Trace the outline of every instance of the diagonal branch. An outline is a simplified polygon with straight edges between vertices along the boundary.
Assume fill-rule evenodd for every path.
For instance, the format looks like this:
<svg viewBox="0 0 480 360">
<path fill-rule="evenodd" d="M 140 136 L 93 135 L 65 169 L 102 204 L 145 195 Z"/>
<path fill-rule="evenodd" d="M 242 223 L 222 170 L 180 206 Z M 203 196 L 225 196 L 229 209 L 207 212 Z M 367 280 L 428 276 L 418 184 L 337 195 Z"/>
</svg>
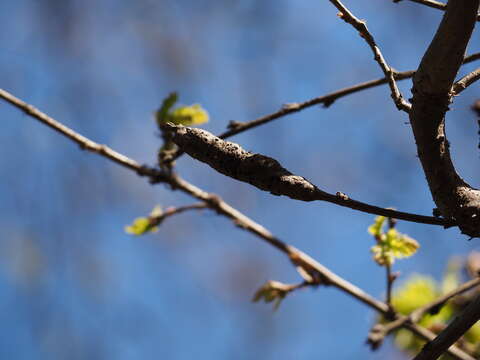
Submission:
<svg viewBox="0 0 480 360">
<path fill-rule="evenodd" d="M 167 124 L 164 129 L 173 133 L 173 141 L 184 151 L 198 160 L 206 163 L 219 172 L 225 175 L 250 184 L 262 190 L 267 191 L 275 195 L 284 195 L 296 200 L 309 201 L 322 200 L 364 212 L 414 222 L 447 226 L 452 226 L 455 224 L 439 218 L 408 213 L 382 208 L 364 203 L 351 199 L 343 193 L 338 192 L 334 195 L 321 190 L 301 176 L 294 175 L 280 165 L 275 159 L 259 154 L 255 154 L 248 152 L 235 143 L 224 141 L 205 130 Z"/>
<path fill-rule="evenodd" d="M 448 4 L 445 14 L 436 34 L 424 56 L 414 78 L 412 109 L 410 113 L 410 120 L 417 145 L 418 154 L 434 200 L 441 215 L 445 218 L 456 222 L 463 233 L 473 237 L 480 237 L 480 192 L 469 185 L 458 175 L 450 158 L 449 144 L 445 132 L 445 115 L 452 100 L 452 88 L 456 75 L 463 60 L 464 53 L 473 30 L 479 5 L 479 0 L 451 0 Z"/>
<path fill-rule="evenodd" d="M 174 189 L 178 189 L 192 196 L 209 204 L 211 208 L 218 212 L 219 214 L 231 219 L 236 225 L 256 235 L 288 256 L 294 266 L 299 267 L 315 280 L 310 283 L 313 285 L 323 284 L 333 286 L 386 316 L 392 316 L 391 310 L 387 304 L 376 299 L 359 288 L 336 274 L 306 254 L 292 246 L 285 243 L 273 235 L 269 231 L 226 203 L 216 195 L 208 193 L 182 179 L 176 175 L 172 175 L 169 182 Z M 429 330 L 419 325 L 407 322 L 402 326 L 411 331 L 418 336 L 428 341 L 434 338 L 435 334 Z M 456 359 L 463 360 L 474 360 L 474 358 L 456 346 L 451 346 L 447 352 Z"/>
<path fill-rule="evenodd" d="M 387 317 L 392 315 L 390 307 L 387 304 L 376 299 L 359 288 L 336 274 L 306 254 L 292 246 L 285 243 L 273 235 L 269 231 L 223 201 L 220 197 L 206 192 L 182 179 L 176 175 L 172 175 L 168 182 L 174 189 L 178 189 L 192 196 L 209 204 L 209 206 L 220 214 L 230 219 L 238 226 L 256 235 L 288 256 L 293 265 L 309 275 L 314 280 L 309 284 L 314 285 L 322 284 L 333 286 L 379 312 Z M 429 330 L 417 324 L 406 322 L 403 326 L 418 336 L 428 341 L 434 338 L 435 334 Z M 456 359 L 461 360 L 476 360 L 457 346 L 452 346 L 448 349 L 448 353 Z M 301 287 L 306 286 L 302 283 Z"/>
<path fill-rule="evenodd" d="M 366 293 L 361 289 L 337 275 L 301 251 L 283 242 L 274 236 L 265 228 L 226 203 L 217 196 L 206 192 L 180 178 L 177 175 L 142 165 L 104 145 L 99 144 L 81 135 L 7 92 L 0 89 L 0 96 L 16 107 L 80 145 L 82 149 L 91 151 L 136 172 L 139 176 L 149 176 L 152 183 L 164 182 L 171 185 L 173 189 L 177 189 L 202 201 L 220 214 L 230 219 L 238 226 L 254 234 L 287 255 L 293 264 L 318 281 L 335 287 L 385 315 L 391 315 L 390 310 L 387 305 Z M 418 336 L 426 340 L 432 340 L 436 335 L 430 331 L 416 324 L 407 324 L 404 326 Z M 457 347 L 453 346 L 449 348 L 448 353 L 458 360 L 473 360 L 469 355 Z"/>
<path fill-rule="evenodd" d="M 223 140 L 253 128 L 263 125 L 272 121 L 294 113 L 299 112 L 307 108 L 318 105 L 322 105 L 327 108 L 331 105 L 338 99 L 351 94 L 364 90 L 383 85 L 388 83 L 388 79 L 386 77 L 371 80 L 338 90 L 303 102 L 285 104 L 280 110 L 253 120 L 245 122 L 231 121 L 228 128 L 230 129 L 217 136 Z M 411 70 L 402 72 L 394 72 L 393 76 L 397 81 L 412 78 L 416 71 Z M 480 53 L 475 53 L 464 58 L 463 65 L 480 59 Z M 167 161 L 173 161 L 184 154 L 180 149 Z"/>
<path fill-rule="evenodd" d="M 383 85 L 388 83 L 388 78 L 383 77 L 377 79 L 371 80 L 345 88 L 317 97 L 311 99 L 304 102 L 287 104 L 277 111 L 251 121 L 245 122 L 233 122 L 229 125 L 230 129 L 222 134 L 218 135 L 218 138 L 225 139 L 250 129 L 264 124 L 290 114 L 295 113 L 316 105 L 323 105 L 324 107 L 328 107 L 338 99 L 351 94 L 364 90 Z M 414 69 L 407 71 L 394 73 L 395 80 L 403 80 L 411 78 L 415 73 Z M 463 64 L 467 64 L 480 59 L 480 53 L 475 53 L 464 58 Z"/>
<path fill-rule="evenodd" d="M 452 92 L 456 95 L 457 95 L 467 88 L 469 86 L 480 79 L 480 68 L 477 68 L 477 69 L 466 75 L 455 83 L 452 88 Z"/>
<path fill-rule="evenodd" d="M 386 324 L 376 324 L 371 331 L 368 338 L 368 342 L 375 348 L 379 346 L 387 335 L 396 330 L 404 326 L 408 323 L 418 323 L 425 314 L 438 311 L 444 304 L 454 297 L 455 297 L 480 285 L 480 278 L 478 277 L 466 282 L 455 289 L 439 297 L 433 301 L 415 310 L 407 316 L 402 316 Z"/>
<path fill-rule="evenodd" d="M 438 358 L 467 331 L 477 322 L 480 317 L 480 294 L 463 310 L 463 312 L 456 318 L 432 341 L 426 344 L 422 350 L 413 360 L 433 360 Z"/>
<path fill-rule="evenodd" d="M 234 135 L 238 134 L 251 128 L 259 126 L 284 116 L 301 111 L 307 108 L 317 105 L 322 105 L 325 107 L 329 107 L 338 99 L 345 96 L 364 90 L 378 86 L 383 85 L 388 83 L 388 78 L 382 77 L 383 78 L 374 79 L 338 90 L 318 97 L 313 98 L 304 102 L 285 104 L 280 110 L 251 121 L 245 122 L 233 122 L 229 124 L 230 129 L 227 131 L 219 135 L 220 138 L 225 139 Z M 413 77 L 415 71 L 411 70 L 402 72 L 394 73 L 393 75 L 396 80 L 404 80 Z"/>
<path fill-rule="evenodd" d="M 156 169 L 147 167 L 140 164 L 124 155 L 117 152 L 105 145 L 96 143 L 71 129 L 29 104 L 0 88 L 0 97 L 33 118 L 48 126 L 62 135 L 68 138 L 79 145 L 81 149 L 96 153 L 105 157 L 122 166 L 134 171 L 141 176 L 158 177 L 163 177 L 162 173 Z"/>
<path fill-rule="evenodd" d="M 398 110 L 402 110 L 408 113 L 410 110 L 411 106 L 403 97 L 396 83 L 394 76 L 394 72 L 390 66 L 386 62 L 379 48 L 370 32 L 368 30 L 365 22 L 358 19 L 338 0 L 329 0 L 340 12 L 339 17 L 350 24 L 358 31 L 360 35 L 367 43 L 373 52 L 375 60 L 379 65 L 384 74 L 385 78 L 388 79 L 388 83 L 391 91 L 391 96 Z"/>
</svg>

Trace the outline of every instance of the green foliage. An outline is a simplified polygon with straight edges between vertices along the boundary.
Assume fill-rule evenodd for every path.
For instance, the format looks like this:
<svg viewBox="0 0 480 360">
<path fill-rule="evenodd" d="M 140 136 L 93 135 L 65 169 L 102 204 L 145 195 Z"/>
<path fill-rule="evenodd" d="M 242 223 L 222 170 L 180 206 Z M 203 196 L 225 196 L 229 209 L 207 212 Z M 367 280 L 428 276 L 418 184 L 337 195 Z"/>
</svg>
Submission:
<svg viewBox="0 0 480 360">
<path fill-rule="evenodd" d="M 386 220 L 386 217 L 382 216 L 377 216 L 374 221 L 374 223 L 370 226 L 368 228 L 368 232 L 376 238 L 381 236 L 383 234 L 383 230 L 384 224 Z"/>
<path fill-rule="evenodd" d="M 174 109 L 174 106 L 178 100 L 178 94 L 174 92 L 166 97 L 162 102 L 162 104 L 155 114 L 155 118 L 158 126 L 162 132 L 163 144 L 159 150 L 158 155 L 158 162 L 161 168 L 170 168 L 174 165 L 171 161 L 177 150 L 177 148 L 172 139 L 172 134 L 168 131 L 163 131 L 162 126 L 167 123 L 172 123 L 176 125 L 181 125 L 188 126 L 199 125 L 208 122 L 209 118 L 207 111 L 202 108 L 199 104 L 195 104 L 188 106 L 179 106 Z"/>
<path fill-rule="evenodd" d="M 445 294 L 457 288 L 461 283 L 460 276 L 461 264 L 461 260 L 457 258 L 452 258 L 448 263 L 446 271 L 442 280 L 441 287 L 441 292 Z"/>
<path fill-rule="evenodd" d="M 161 206 L 156 206 L 151 212 L 149 217 L 140 217 L 135 219 L 132 225 L 125 226 L 125 232 L 132 235 L 142 235 L 144 234 L 158 231 L 158 226 L 162 219 L 163 212 Z"/>
<path fill-rule="evenodd" d="M 375 261 L 382 266 L 390 266 L 394 263 L 395 259 L 399 259 L 411 256 L 416 252 L 419 247 L 419 245 L 417 241 L 404 234 L 399 233 L 396 229 L 392 227 L 385 231 L 384 230 L 386 218 L 382 216 L 377 216 L 373 225 L 368 228 L 368 232 L 373 235 L 377 242 L 371 249 Z"/>
<path fill-rule="evenodd" d="M 457 288 L 461 282 L 460 278 L 461 262 L 457 259 L 453 259 L 449 264 L 440 284 L 430 277 L 423 275 L 413 275 L 399 288 L 394 291 L 392 298 L 392 306 L 399 314 L 408 315 L 417 309 L 433 302 L 439 297 Z M 411 256 L 416 252 L 419 246 L 417 241 L 404 234 L 399 233 L 394 227 L 395 223 L 382 216 L 378 216 L 372 225 L 368 227 L 368 232 L 375 238 L 376 243 L 371 249 L 374 259 L 379 265 L 388 267 L 392 266 L 395 260 Z M 461 311 L 462 307 L 458 302 L 450 301 L 438 307 L 423 315 L 418 324 L 434 332 L 438 333 L 447 326 L 450 321 Z M 406 329 L 400 329 L 395 332 L 395 345 L 403 350 L 417 354 L 425 342 Z M 480 356 L 480 321 L 463 336 L 460 346 L 476 356 Z M 450 359 L 446 354 L 441 359 Z"/>
<path fill-rule="evenodd" d="M 157 123 L 159 127 L 165 123 L 170 122 L 176 125 L 182 125 L 186 126 L 199 125 L 208 122 L 209 118 L 207 111 L 202 108 L 200 104 L 195 104 L 188 106 L 180 106 L 172 110 L 173 107 L 178 99 L 177 93 L 170 93 L 163 101 L 161 106 L 155 115 Z"/>
<path fill-rule="evenodd" d="M 170 110 L 178 100 L 178 94 L 175 92 L 171 92 L 162 102 L 162 104 L 156 113 L 156 120 L 159 127 L 163 124 L 167 122 L 167 116 Z"/>
<path fill-rule="evenodd" d="M 395 292 L 392 301 L 394 308 L 403 315 L 407 315 L 416 309 L 430 303 L 443 294 L 439 285 L 435 280 L 427 276 L 417 274 L 412 276 L 403 286 Z M 427 314 L 421 319 L 420 324 L 427 327 L 438 321 L 443 322 L 447 321 L 452 316 L 453 310 L 452 306 L 448 304 L 445 304 L 438 313 L 433 315 Z"/>
<path fill-rule="evenodd" d="M 253 302 L 257 302 L 263 299 L 266 303 L 274 302 L 274 310 L 277 310 L 280 304 L 287 294 L 295 288 L 295 285 L 290 285 L 286 284 L 276 281 L 269 281 L 264 284 L 261 288 L 257 290 L 252 300 Z"/>
<path fill-rule="evenodd" d="M 176 125 L 182 125 L 186 126 L 199 125 L 208 122 L 209 118 L 208 113 L 198 104 L 194 104 L 190 106 L 182 106 L 177 108 L 168 114 L 166 118 L 168 122 L 172 122 Z"/>
<path fill-rule="evenodd" d="M 454 260 L 450 262 L 441 283 L 437 282 L 429 276 L 421 275 L 413 275 L 399 288 L 393 293 L 392 304 L 399 313 L 406 315 L 419 308 L 432 302 L 440 296 L 457 288 L 460 284 L 460 269 L 459 262 Z M 453 300 L 443 305 L 438 312 L 425 314 L 418 323 L 422 326 L 436 333 L 440 331 L 451 322 L 461 309 Z M 425 343 L 406 329 L 400 329 L 395 334 L 395 343 L 397 347 L 408 352 L 417 353 Z M 463 337 L 462 347 L 472 353 L 476 356 L 480 355 L 480 323 L 476 323 Z M 441 359 L 449 359 L 448 355 L 444 355 Z"/>
</svg>

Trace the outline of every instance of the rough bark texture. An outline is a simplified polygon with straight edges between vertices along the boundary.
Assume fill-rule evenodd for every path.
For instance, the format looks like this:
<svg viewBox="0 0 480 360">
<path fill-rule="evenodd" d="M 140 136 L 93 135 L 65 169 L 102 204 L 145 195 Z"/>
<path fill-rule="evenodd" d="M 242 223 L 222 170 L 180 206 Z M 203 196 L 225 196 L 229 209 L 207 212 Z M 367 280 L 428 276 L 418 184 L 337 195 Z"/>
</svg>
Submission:
<svg viewBox="0 0 480 360">
<path fill-rule="evenodd" d="M 168 123 L 162 126 L 165 131 L 171 132 L 173 141 L 185 152 L 196 159 L 207 164 L 214 169 L 227 176 L 250 184 L 262 190 L 267 191 L 275 195 L 284 195 L 296 200 L 309 201 L 325 201 L 368 213 L 385 216 L 393 218 L 422 223 L 440 225 L 447 227 L 455 225 L 441 218 L 425 216 L 387 209 L 357 201 L 340 192 L 333 194 L 328 193 L 320 189 L 303 177 L 291 173 L 287 170 L 276 160 L 267 156 L 246 151 L 236 143 L 225 141 L 204 130 L 175 125 Z"/>
<path fill-rule="evenodd" d="M 458 175 L 451 160 L 448 141 L 445 132 L 445 115 L 452 100 L 452 86 L 465 54 L 466 48 L 474 27 L 480 0 L 450 0 L 443 19 L 436 34 L 422 60 L 413 80 L 413 91 L 412 108 L 410 114 L 410 120 L 416 141 L 419 156 L 434 200 L 442 216 L 457 223 L 462 232 L 472 237 L 480 237 L 480 192 L 469 185 Z"/>
<path fill-rule="evenodd" d="M 241 181 L 246 182 L 262 190 L 270 192 L 275 195 L 284 195 L 297 200 L 310 201 L 316 200 L 315 194 L 321 191 L 304 178 L 293 174 L 281 166 L 277 160 L 260 154 L 256 154 L 246 151 L 236 143 L 225 141 L 204 130 L 180 126 L 175 128 L 173 141 L 192 157 L 208 164 L 220 173 Z"/>
</svg>

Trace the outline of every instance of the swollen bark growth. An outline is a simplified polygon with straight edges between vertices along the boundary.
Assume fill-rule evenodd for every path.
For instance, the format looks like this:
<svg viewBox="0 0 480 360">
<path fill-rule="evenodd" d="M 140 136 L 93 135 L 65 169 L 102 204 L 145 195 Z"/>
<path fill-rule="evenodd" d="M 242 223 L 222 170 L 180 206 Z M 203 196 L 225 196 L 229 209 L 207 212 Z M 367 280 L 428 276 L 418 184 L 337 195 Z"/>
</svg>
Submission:
<svg viewBox="0 0 480 360">
<path fill-rule="evenodd" d="M 163 126 L 163 130 L 173 132 L 173 141 L 184 151 L 196 159 L 207 164 L 218 172 L 230 177 L 250 184 L 262 190 L 267 191 L 275 195 L 284 195 L 296 200 L 309 201 L 325 201 L 373 214 L 422 223 L 449 226 L 454 225 L 442 219 L 387 209 L 354 200 L 342 192 L 338 192 L 334 195 L 320 189 L 301 176 L 295 175 L 283 168 L 278 161 L 265 155 L 252 153 L 243 149 L 240 145 L 229 141 L 225 141 L 206 131 L 201 129 L 178 126 L 168 123 Z"/>
<path fill-rule="evenodd" d="M 434 38 L 424 56 L 413 80 L 413 91 L 412 107 L 410 114 L 410 120 L 416 141 L 418 153 L 434 200 L 442 216 L 457 223 L 462 232 L 472 237 L 480 237 L 480 192 L 469 185 L 458 175 L 451 160 L 448 141 L 445 132 L 445 115 L 452 100 L 453 95 L 451 90 L 456 76 L 465 54 L 466 48 L 474 27 L 479 6 L 479 0 L 449 0 L 446 12 Z"/>
</svg>

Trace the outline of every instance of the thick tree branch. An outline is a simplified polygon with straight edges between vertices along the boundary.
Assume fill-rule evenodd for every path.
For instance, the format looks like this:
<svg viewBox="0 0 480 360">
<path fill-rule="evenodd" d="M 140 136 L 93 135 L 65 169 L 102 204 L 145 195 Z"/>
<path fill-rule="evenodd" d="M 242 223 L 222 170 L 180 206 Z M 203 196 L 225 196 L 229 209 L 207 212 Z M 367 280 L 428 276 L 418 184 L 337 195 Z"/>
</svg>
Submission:
<svg viewBox="0 0 480 360">
<path fill-rule="evenodd" d="M 107 146 L 96 143 L 62 124 L 29 104 L 17 98 L 4 90 L 0 89 L 0 97 L 4 99 L 30 116 L 40 121 L 66 137 L 77 143 L 81 148 L 101 155 L 108 158 L 113 161 L 136 172 L 140 175 L 150 177 L 152 182 L 170 182 L 169 174 L 163 171 L 137 163 L 137 162 L 113 150 Z M 321 196 L 323 200 L 367 212 L 405 220 L 423 223 L 447 226 L 453 225 L 442 219 L 431 217 L 400 212 L 373 206 L 350 199 L 343 193 L 332 195 L 317 189 L 316 193 L 317 197 Z M 291 177 L 287 177 L 286 182 L 281 182 L 281 188 L 300 193 L 308 193 L 315 187 L 304 179 L 298 176 L 294 176 L 289 173 Z M 296 180 L 301 190 L 299 192 L 296 188 Z M 262 159 L 262 155 L 258 155 L 257 159 Z M 211 134 L 206 132 L 211 137 L 215 137 Z M 264 156 L 263 159 L 271 159 Z M 313 199 L 305 201 L 317 200 Z"/>
<path fill-rule="evenodd" d="M 465 51 L 473 30 L 479 5 L 479 0 L 451 0 L 448 4 L 445 14 L 436 34 L 424 56 L 414 78 L 412 109 L 410 113 L 410 120 L 415 137 L 419 156 L 434 200 L 442 216 L 457 223 L 462 232 L 472 237 L 480 237 L 480 192 L 469 185 L 457 174 L 450 157 L 449 144 L 445 134 L 445 114 L 452 99 L 452 88 L 456 74 L 463 60 Z"/>
<path fill-rule="evenodd" d="M 351 199 L 343 193 L 338 192 L 334 195 L 321 190 L 301 176 L 294 175 L 280 165 L 275 159 L 259 154 L 253 154 L 243 149 L 237 144 L 223 140 L 204 130 L 166 124 L 164 130 L 174 132 L 173 140 L 182 150 L 198 160 L 206 163 L 219 172 L 225 175 L 250 184 L 262 190 L 267 191 L 275 195 L 283 195 L 295 199 L 305 201 L 314 201 L 318 200 L 330 202 L 335 204 L 368 213 L 414 222 L 447 226 L 453 226 L 454 224 L 439 218 L 408 213 L 382 208 L 364 203 Z"/>
</svg>

